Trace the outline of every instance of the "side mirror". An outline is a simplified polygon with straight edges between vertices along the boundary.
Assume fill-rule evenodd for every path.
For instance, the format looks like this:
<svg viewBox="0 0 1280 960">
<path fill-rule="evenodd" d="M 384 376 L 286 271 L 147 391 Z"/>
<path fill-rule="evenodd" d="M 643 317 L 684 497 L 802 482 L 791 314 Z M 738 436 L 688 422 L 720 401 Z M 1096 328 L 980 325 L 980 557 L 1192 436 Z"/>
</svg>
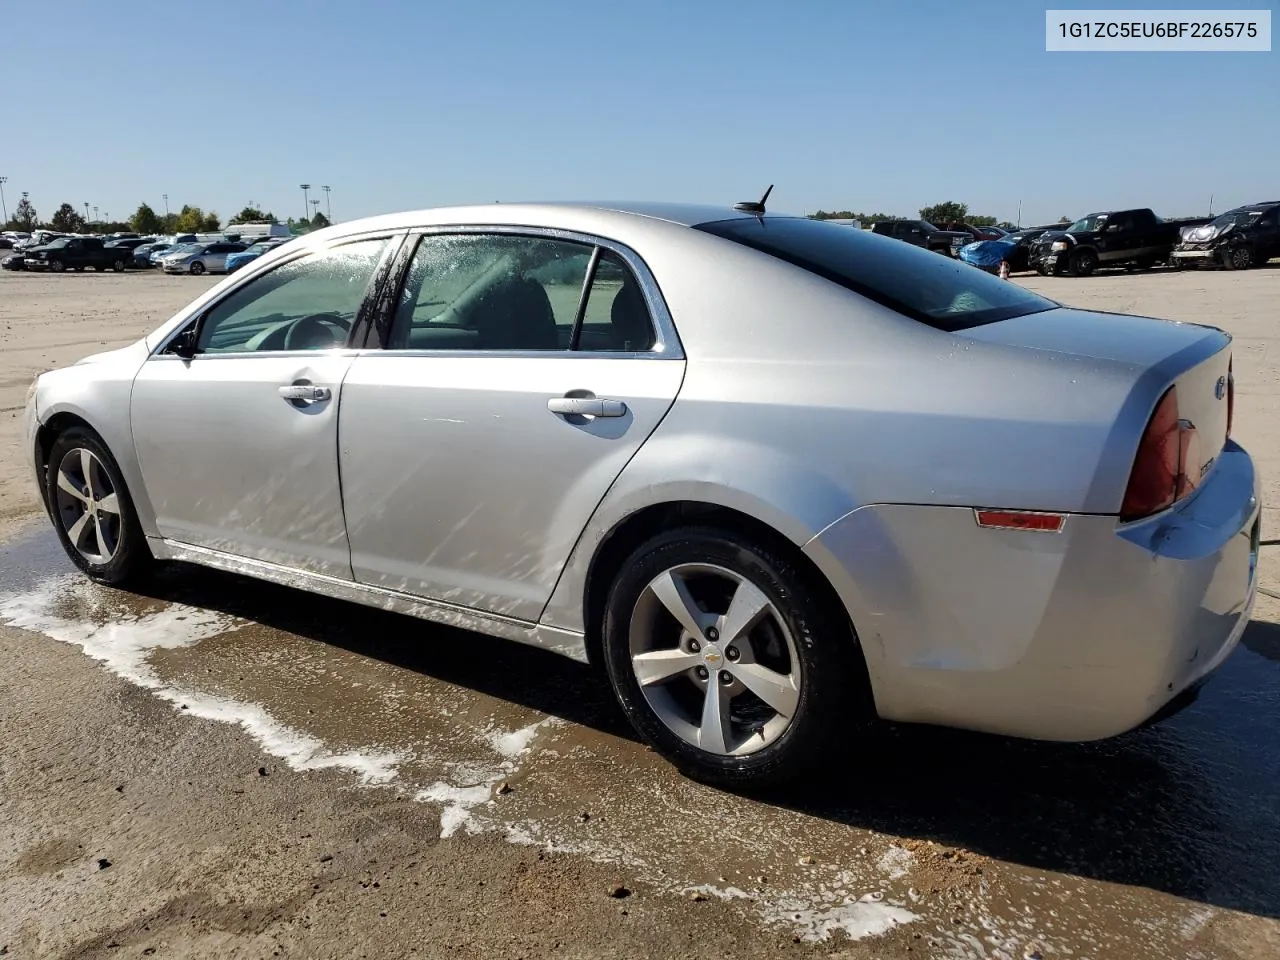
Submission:
<svg viewBox="0 0 1280 960">
<path fill-rule="evenodd" d="M 198 334 L 198 325 L 186 329 L 171 342 L 169 351 L 186 360 L 192 359 L 197 354 Z"/>
</svg>

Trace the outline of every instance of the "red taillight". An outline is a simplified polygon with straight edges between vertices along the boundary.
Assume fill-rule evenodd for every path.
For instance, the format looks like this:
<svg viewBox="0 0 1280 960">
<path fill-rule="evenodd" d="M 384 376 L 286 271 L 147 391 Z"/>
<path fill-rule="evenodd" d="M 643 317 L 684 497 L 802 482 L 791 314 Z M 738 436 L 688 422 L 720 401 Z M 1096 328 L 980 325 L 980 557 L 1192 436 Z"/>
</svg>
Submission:
<svg viewBox="0 0 1280 960">
<path fill-rule="evenodd" d="M 1160 399 L 1141 439 L 1120 512 L 1121 520 L 1132 520 L 1151 515 L 1172 505 L 1181 493 L 1179 486 L 1185 486 L 1185 475 L 1182 467 L 1183 439 L 1179 418 L 1176 388 L 1170 387 Z"/>
<path fill-rule="evenodd" d="M 1233 358 L 1230 357 L 1227 378 L 1226 394 L 1227 404 L 1227 419 L 1226 436 L 1230 439 L 1233 420 L 1234 406 L 1234 389 Z"/>
</svg>

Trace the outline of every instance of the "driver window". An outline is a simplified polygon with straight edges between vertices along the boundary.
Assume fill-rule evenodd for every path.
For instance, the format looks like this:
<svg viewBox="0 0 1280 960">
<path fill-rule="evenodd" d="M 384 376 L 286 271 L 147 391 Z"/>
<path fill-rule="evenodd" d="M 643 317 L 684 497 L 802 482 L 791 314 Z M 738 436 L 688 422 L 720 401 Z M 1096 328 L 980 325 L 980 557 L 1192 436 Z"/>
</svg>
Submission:
<svg viewBox="0 0 1280 960">
<path fill-rule="evenodd" d="M 344 345 L 386 245 L 385 238 L 345 244 L 290 261 L 240 287 L 206 313 L 200 332 L 196 352 L 206 354 L 332 349 Z"/>
</svg>

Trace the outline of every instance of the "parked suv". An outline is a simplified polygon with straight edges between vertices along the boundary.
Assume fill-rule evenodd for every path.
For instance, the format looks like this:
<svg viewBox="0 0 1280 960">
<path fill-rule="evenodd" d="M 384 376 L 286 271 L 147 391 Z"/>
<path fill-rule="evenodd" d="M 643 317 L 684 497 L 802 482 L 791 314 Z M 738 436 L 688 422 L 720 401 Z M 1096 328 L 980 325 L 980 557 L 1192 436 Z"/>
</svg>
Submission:
<svg viewBox="0 0 1280 960">
<path fill-rule="evenodd" d="M 1088 276 L 1101 266 L 1133 266 L 1144 269 L 1169 259 L 1174 247 L 1179 241 L 1179 228 L 1207 223 L 1209 218 L 1189 218 L 1177 220 L 1161 220 L 1148 207 L 1127 210 L 1091 213 L 1060 231 L 1048 231 L 1038 238 L 1031 251 L 1030 262 L 1043 275 L 1069 273 L 1075 276 Z"/>
<path fill-rule="evenodd" d="M 923 220 L 893 220 L 873 223 L 870 229 L 874 233 L 899 239 L 930 250 L 950 256 L 955 256 L 960 247 L 969 242 L 973 242 L 973 237 L 967 232 L 941 230 L 933 224 Z"/>
<path fill-rule="evenodd" d="M 30 248 L 25 253 L 24 267 L 29 270 L 48 269 L 56 273 L 71 269 L 82 271 L 88 267 L 92 267 L 100 271 L 110 268 L 118 272 L 124 271 L 131 257 L 131 251 L 125 248 L 106 247 L 100 238 L 84 237 L 65 237 L 53 241 L 46 245 Z"/>
<path fill-rule="evenodd" d="M 1280 201 L 1269 201 L 1244 206 L 1225 212 L 1207 224 L 1182 229 L 1180 242 L 1172 253 L 1171 264 L 1177 266 L 1220 264 L 1229 269 L 1244 269 L 1262 264 L 1273 257 L 1280 256 Z"/>
</svg>

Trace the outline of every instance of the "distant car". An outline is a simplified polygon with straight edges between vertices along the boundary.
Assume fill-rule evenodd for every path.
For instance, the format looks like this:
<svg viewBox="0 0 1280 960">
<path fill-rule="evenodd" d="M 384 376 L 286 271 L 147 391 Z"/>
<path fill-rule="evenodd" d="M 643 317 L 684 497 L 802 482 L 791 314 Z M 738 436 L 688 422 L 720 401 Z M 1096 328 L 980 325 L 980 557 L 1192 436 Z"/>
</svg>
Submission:
<svg viewBox="0 0 1280 960">
<path fill-rule="evenodd" d="M 1007 238 L 1010 232 L 995 226 L 979 226 L 973 228 L 984 240 L 1002 240 Z"/>
<path fill-rule="evenodd" d="M 1078 277 L 1088 276 L 1100 267 L 1120 266 L 1148 269 L 1158 262 L 1167 261 L 1180 238 L 1181 228 L 1207 224 L 1211 218 L 1161 219 L 1149 207 L 1091 213 L 1062 230 L 1048 231 L 1033 243 L 1030 258 L 1032 264 L 1043 276 L 1067 274 Z"/>
<path fill-rule="evenodd" d="M 0 268 L 13 271 L 21 271 L 25 270 L 25 254 L 19 253 L 14 253 L 0 260 Z"/>
<path fill-rule="evenodd" d="M 69 270 L 82 271 L 90 267 L 100 271 L 111 269 L 117 272 L 124 271 L 132 256 L 129 250 L 122 248 L 114 248 L 104 245 L 99 238 L 83 237 L 63 237 L 41 246 L 25 250 L 25 268 L 29 270 L 49 270 L 54 273 Z"/>
<path fill-rule="evenodd" d="M 112 249 L 126 249 L 131 251 L 141 246 L 150 242 L 154 242 L 154 238 L 129 237 L 112 240 L 106 243 L 105 246 Z"/>
<path fill-rule="evenodd" d="M 195 245 L 195 249 L 182 254 L 162 258 L 161 265 L 164 273 L 186 273 L 194 275 L 225 272 L 227 255 L 245 250 L 245 245 L 238 242 L 214 242 Z"/>
<path fill-rule="evenodd" d="M 7 236 L 0 236 L 0 249 L 12 249 L 16 241 L 13 237 Z"/>
<path fill-rule="evenodd" d="M 153 251 L 149 258 L 152 264 L 161 268 L 165 259 L 175 256 L 184 256 L 198 249 L 202 245 L 194 241 L 176 242 L 165 248 Z"/>
<path fill-rule="evenodd" d="M 225 262 L 225 270 L 228 274 L 256 259 L 272 249 L 285 243 L 288 239 L 280 238 L 261 241 L 253 244 L 241 252 L 229 254 Z"/>
<path fill-rule="evenodd" d="M 1246 269 L 1263 264 L 1273 257 L 1280 256 L 1280 200 L 1246 205 L 1223 213 L 1207 224 L 1182 229 L 1180 242 L 1171 254 L 1170 264 L 1175 267 L 1215 264 L 1231 269 Z"/>
<path fill-rule="evenodd" d="M 941 230 L 932 223 L 922 220 L 877 221 L 871 225 L 871 232 L 907 242 L 947 256 L 956 256 L 960 247 L 974 240 L 968 232 Z"/>
<path fill-rule="evenodd" d="M 152 254 L 162 252 L 171 248 L 171 244 L 166 241 L 153 241 L 133 248 L 133 266 L 140 268 L 149 268 L 155 265 L 151 259 Z"/>
</svg>

